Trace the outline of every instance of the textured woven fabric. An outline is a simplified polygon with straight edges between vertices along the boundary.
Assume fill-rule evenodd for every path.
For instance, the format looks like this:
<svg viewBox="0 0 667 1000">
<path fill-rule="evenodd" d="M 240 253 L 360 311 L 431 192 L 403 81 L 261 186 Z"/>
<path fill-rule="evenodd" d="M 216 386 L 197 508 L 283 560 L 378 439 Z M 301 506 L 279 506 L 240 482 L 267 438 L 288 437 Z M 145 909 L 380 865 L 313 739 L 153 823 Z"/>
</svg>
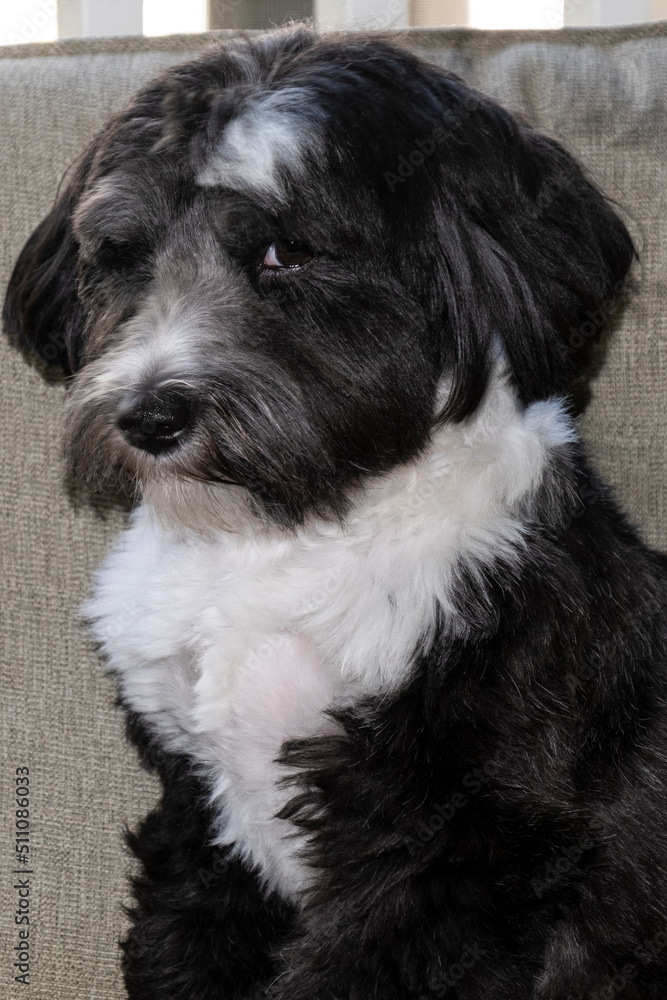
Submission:
<svg viewBox="0 0 667 1000">
<path fill-rule="evenodd" d="M 122 847 L 122 828 L 149 810 L 157 791 L 124 742 L 122 713 L 114 706 L 114 685 L 104 674 L 76 616 L 95 567 L 123 523 L 121 512 L 97 510 L 69 499 L 60 483 L 58 429 L 62 387 L 47 383 L 4 343 L 0 344 L 1 557 L 0 638 L 2 681 L 0 736 L 4 760 L 0 791 L 0 869 L 3 881 L 3 908 L 0 917 L 0 997 L 27 996 L 26 987 L 15 983 L 17 878 L 30 879 L 31 1000 L 109 1000 L 122 996 L 116 942 L 123 929 L 122 901 L 127 899 L 125 875 L 130 863 Z M 667 438 L 664 415 L 667 374 L 667 329 L 664 313 L 667 247 L 667 25 L 640 28 L 551 32 L 413 32 L 400 36 L 430 58 L 453 69 L 565 143 L 582 158 L 601 186 L 623 206 L 643 253 L 637 287 L 617 327 L 582 427 L 598 466 L 616 487 L 624 504 L 651 544 L 667 547 L 667 514 L 663 485 Z M 162 67 L 189 57 L 220 35 L 147 39 L 110 39 L 0 49 L 0 283 L 4 289 L 10 268 L 25 238 L 52 202 L 61 174 L 106 117 Z M 30 875 L 14 876 L 15 768 L 30 767 Z"/>
</svg>

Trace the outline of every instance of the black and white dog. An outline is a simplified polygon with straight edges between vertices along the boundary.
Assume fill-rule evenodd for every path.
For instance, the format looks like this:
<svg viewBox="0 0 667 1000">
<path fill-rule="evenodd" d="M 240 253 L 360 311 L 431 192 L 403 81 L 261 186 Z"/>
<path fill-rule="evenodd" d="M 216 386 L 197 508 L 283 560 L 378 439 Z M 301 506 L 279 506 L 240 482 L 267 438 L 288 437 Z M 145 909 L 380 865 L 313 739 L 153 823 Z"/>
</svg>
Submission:
<svg viewBox="0 0 667 1000">
<path fill-rule="evenodd" d="M 622 222 L 566 151 L 454 77 L 377 37 L 325 37 L 294 29 L 230 42 L 148 84 L 94 139 L 18 260 L 7 293 L 5 321 L 19 343 L 68 371 L 66 450 L 72 474 L 95 490 L 130 482 L 142 495 L 130 526 L 104 565 L 86 612 L 119 683 L 133 734 L 162 772 L 164 798 L 130 842 L 143 864 L 124 964 L 130 997 L 166 1000 L 420 1000 L 445 996 L 465 1000 L 664 1000 L 667 990 L 667 563 L 642 545 L 583 456 L 566 403 L 633 261 L 633 244 Z"/>
</svg>

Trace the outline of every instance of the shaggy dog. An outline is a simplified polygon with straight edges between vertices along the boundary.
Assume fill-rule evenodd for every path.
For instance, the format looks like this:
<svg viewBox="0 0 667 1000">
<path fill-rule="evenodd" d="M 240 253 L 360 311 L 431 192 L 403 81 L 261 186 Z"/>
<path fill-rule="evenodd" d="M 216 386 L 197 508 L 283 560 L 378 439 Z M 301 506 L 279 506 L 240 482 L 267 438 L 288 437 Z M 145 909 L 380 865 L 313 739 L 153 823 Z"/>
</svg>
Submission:
<svg viewBox="0 0 667 1000">
<path fill-rule="evenodd" d="M 130 730 L 164 780 L 164 798 L 130 841 L 143 866 L 124 960 L 127 989 L 134 1000 L 424 1000 L 584 1000 L 664 998 L 667 979 L 667 728 L 666 562 L 643 546 L 585 460 L 565 400 L 582 375 L 635 254 L 624 224 L 568 152 L 450 74 L 379 38 L 325 36 L 294 30 L 231 41 L 149 83 L 92 141 L 18 259 L 8 290 L 4 317 L 18 342 L 68 373 L 66 449 L 71 474 L 96 491 L 129 482 L 141 496 L 128 529 L 104 565 L 86 611 L 130 713 Z"/>
</svg>

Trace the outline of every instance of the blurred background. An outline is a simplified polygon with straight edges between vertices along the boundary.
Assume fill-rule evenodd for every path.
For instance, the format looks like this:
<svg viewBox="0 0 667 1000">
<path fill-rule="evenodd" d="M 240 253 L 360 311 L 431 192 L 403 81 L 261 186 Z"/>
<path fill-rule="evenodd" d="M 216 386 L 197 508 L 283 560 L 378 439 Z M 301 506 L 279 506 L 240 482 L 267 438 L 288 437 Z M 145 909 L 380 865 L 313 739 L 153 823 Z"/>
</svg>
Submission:
<svg viewBox="0 0 667 1000">
<path fill-rule="evenodd" d="M 667 0 L 0 0 L 0 44 L 18 44 L 72 37 L 138 34 L 152 35 L 199 32 L 212 28 L 266 28 L 283 24 L 291 19 L 311 18 L 321 28 L 387 29 L 391 28 L 468 26 L 483 29 L 521 28 L 526 29 L 557 29 L 564 26 L 617 25 L 667 19 Z"/>
</svg>

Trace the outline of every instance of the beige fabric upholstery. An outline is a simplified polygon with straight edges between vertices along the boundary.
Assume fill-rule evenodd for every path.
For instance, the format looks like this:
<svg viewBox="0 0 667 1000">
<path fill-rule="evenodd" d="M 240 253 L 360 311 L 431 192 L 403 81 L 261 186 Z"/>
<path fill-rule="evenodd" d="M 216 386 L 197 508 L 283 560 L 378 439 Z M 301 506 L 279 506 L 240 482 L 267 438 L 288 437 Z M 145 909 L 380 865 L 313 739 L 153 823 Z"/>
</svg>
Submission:
<svg viewBox="0 0 667 1000">
<path fill-rule="evenodd" d="M 124 742 L 122 714 L 114 706 L 114 691 L 75 617 L 97 563 L 122 524 L 120 512 L 100 512 L 68 500 L 59 481 L 58 424 L 62 387 L 46 383 L 3 343 L 0 347 L 0 442 L 2 453 L 0 512 L 2 694 L 0 725 L 4 761 L 0 792 L 0 869 L 5 888 L 0 923 L 0 997 L 28 996 L 26 988 L 13 982 L 16 889 L 11 889 L 14 768 L 28 765 L 31 779 L 31 1000 L 109 1000 L 122 996 L 116 942 L 124 925 L 125 873 L 130 863 L 120 843 L 124 823 L 133 824 L 153 803 L 157 790 Z M 414 32 L 403 37 L 430 58 L 452 68 L 558 138 L 581 156 L 599 182 L 626 210 L 642 250 L 638 288 L 619 326 L 583 427 L 599 467 L 614 484 L 648 542 L 667 547 L 667 510 L 664 487 L 667 327 L 665 318 L 667 237 L 667 25 L 641 28 L 524 33 Z M 0 285 L 4 288 L 12 262 L 29 232 L 49 207 L 63 171 L 110 112 L 121 105 L 139 85 L 169 64 L 191 57 L 218 35 L 156 39 L 113 39 L 0 49 Z"/>
</svg>

